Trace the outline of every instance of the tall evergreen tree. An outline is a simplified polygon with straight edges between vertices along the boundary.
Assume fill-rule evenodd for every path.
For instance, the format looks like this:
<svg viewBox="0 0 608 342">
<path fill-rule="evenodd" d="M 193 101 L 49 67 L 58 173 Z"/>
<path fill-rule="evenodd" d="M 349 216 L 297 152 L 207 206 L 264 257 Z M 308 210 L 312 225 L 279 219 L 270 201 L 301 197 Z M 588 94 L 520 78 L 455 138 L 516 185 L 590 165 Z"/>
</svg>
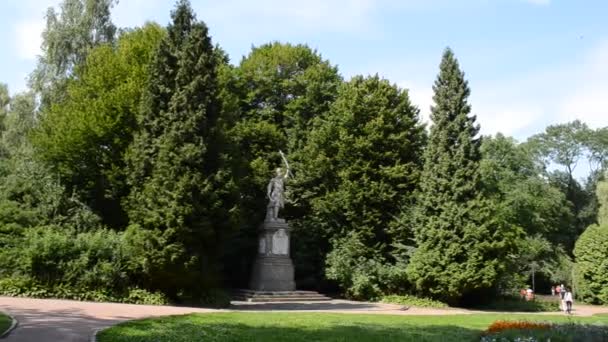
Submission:
<svg viewBox="0 0 608 342">
<path fill-rule="evenodd" d="M 173 295 L 180 291 L 194 291 L 215 285 L 217 253 L 222 232 L 230 228 L 230 196 L 234 193 L 229 171 L 224 168 L 220 114 L 221 110 L 218 95 L 218 68 L 219 58 L 214 49 L 205 23 L 197 21 L 188 0 L 180 0 L 172 14 L 172 22 L 168 27 L 167 36 L 161 43 L 150 69 L 150 78 L 139 121 L 140 130 L 136 136 L 128 157 L 132 190 L 127 203 L 130 219 L 143 240 L 151 246 L 147 260 L 142 266 L 146 268 L 150 278 L 148 283 Z"/>
<path fill-rule="evenodd" d="M 466 80 L 452 51 L 446 48 L 440 66 L 440 72 L 434 86 L 434 105 L 431 110 L 432 127 L 425 155 L 425 162 L 421 179 L 420 194 L 415 212 L 417 250 L 412 258 L 409 269 L 410 277 L 419 293 L 453 303 L 460 301 L 465 296 L 492 287 L 503 269 L 506 254 L 509 250 L 510 226 L 499 221 L 492 213 L 492 207 L 489 201 L 483 198 L 479 165 L 481 157 L 480 149 L 481 141 L 478 136 L 479 126 L 475 124 L 476 117 L 470 114 L 471 108 L 467 101 L 470 91 Z"/>
</svg>

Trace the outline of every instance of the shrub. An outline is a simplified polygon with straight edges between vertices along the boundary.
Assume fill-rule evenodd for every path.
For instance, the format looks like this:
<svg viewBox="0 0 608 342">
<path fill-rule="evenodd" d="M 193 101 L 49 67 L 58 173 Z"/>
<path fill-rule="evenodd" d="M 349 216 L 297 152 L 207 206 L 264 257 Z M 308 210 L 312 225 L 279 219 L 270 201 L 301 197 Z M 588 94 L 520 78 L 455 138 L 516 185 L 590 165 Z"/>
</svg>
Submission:
<svg viewBox="0 0 608 342">
<path fill-rule="evenodd" d="M 487 303 L 479 304 L 476 305 L 472 308 L 484 310 L 500 311 L 521 312 L 546 312 L 559 311 L 559 303 L 556 301 L 541 300 L 537 299 L 533 301 L 525 301 L 515 297 L 499 297 Z"/>
<path fill-rule="evenodd" d="M 422 298 L 409 295 L 390 295 L 382 297 L 381 302 L 384 303 L 397 304 L 417 307 L 432 308 L 446 308 L 449 306 L 445 303 L 427 298 Z"/>
<path fill-rule="evenodd" d="M 70 285 L 62 284 L 48 285 L 37 283 L 34 279 L 21 276 L 17 277 L 0 279 L 0 295 L 15 297 L 50 298 L 103 302 L 119 302 L 133 304 L 162 305 L 169 303 L 168 299 L 163 294 L 156 292 L 151 292 L 138 288 L 128 288 L 125 293 L 115 293 L 106 289 L 90 289 L 78 288 Z"/>
<path fill-rule="evenodd" d="M 169 303 L 168 298 L 163 294 L 159 292 L 150 292 L 146 290 L 138 288 L 130 288 L 127 296 L 121 300 L 124 303 L 140 304 L 153 305 L 164 305 Z"/>
<path fill-rule="evenodd" d="M 580 236 L 575 245 L 574 254 L 576 259 L 575 270 L 575 277 L 577 284 L 577 296 L 584 301 L 595 304 L 608 304 L 608 222 L 601 225 L 592 225 Z"/>
<path fill-rule="evenodd" d="M 384 294 L 402 291 L 407 287 L 406 267 L 404 263 L 391 264 L 377 252 L 372 251 L 361 242 L 355 234 L 351 234 L 347 238 L 335 240 L 333 244 L 334 248 L 326 257 L 326 275 L 328 279 L 335 280 L 344 291 L 348 298 L 363 300 L 379 300 Z"/>
</svg>

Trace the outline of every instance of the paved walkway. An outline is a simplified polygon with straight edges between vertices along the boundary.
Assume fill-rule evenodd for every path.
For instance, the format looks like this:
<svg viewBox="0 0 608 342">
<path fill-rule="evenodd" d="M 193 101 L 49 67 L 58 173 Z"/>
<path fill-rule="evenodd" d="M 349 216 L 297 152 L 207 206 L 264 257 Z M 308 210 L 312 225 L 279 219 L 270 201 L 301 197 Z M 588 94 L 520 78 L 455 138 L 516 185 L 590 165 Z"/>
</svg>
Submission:
<svg viewBox="0 0 608 342">
<path fill-rule="evenodd" d="M 107 303 L 98 303 L 58 300 L 49 300 L 18 298 L 0 297 L 0 310 L 14 316 L 19 322 L 18 327 L 3 341 L 10 342 L 88 342 L 94 330 L 110 326 L 123 321 L 148 317 L 191 313 L 196 312 L 214 312 L 218 310 L 180 307 L 136 305 Z"/>
<path fill-rule="evenodd" d="M 124 321 L 148 317 L 173 315 L 202 312 L 206 313 L 236 311 L 247 311 L 252 312 L 263 311 L 320 312 L 353 313 L 405 315 L 442 315 L 483 313 L 481 312 L 462 309 L 445 309 L 405 308 L 399 305 L 334 300 L 329 302 L 287 303 L 258 303 L 234 302 L 230 310 L 219 310 L 183 307 L 136 305 L 109 303 L 99 303 L 58 300 L 47 300 L 22 298 L 0 297 L 0 311 L 10 314 L 19 320 L 19 326 L 3 341 L 10 342 L 88 342 L 93 332 L 98 329 L 107 327 Z M 580 305 L 575 305 L 575 316 L 589 316 L 599 313 L 608 313 L 608 307 L 603 307 Z"/>
</svg>

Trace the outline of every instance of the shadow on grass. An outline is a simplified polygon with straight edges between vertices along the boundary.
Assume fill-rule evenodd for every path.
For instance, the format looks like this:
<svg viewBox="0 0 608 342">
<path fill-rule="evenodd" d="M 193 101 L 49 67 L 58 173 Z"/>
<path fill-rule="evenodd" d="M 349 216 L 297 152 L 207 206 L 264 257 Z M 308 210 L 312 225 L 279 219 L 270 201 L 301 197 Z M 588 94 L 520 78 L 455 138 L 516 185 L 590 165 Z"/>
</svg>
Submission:
<svg viewBox="0 0 608 342">
<path fill-rule="evenodd" d="M 247 311 L 247 310 L 254 311 L 272 311 L 276 310 L 285 311 L 304 311 L 309 310 L 316 311 L 323 310 L 321 311 L 336 310 L 364 310 L 368 311 L 379 310 L 386 310 L 380 305 L 373 303 L 368 303 L 360 302 L 362 303 L 350 302 L 339 303 L 333 302 L 312 302 L 302 303 L 298 302 L 282 303 L 279 302 L 275 303 L 256 303 L 233 301 L 229 308 L 234 310 Z"/>
<path fill-rule="evenodd" d="M 391 325 L 350 323 L 346 320 L 327 326 L 288 326 L 276 324 L 256 325 L 234 322 L 208 322 L 192 320 L 188 316 L 163 319 L 147 320 L 124 323 L 101 332 L 98 336 L 98 342 L 141 342 L 145 341 L 164 342 L 217 341 L 239 342 L 244 341 L 292 341 L 296 342 L 325 341 L 380 341 L 384 342 L 397 341 L 478 341 L 480 337 L 480 331 L 451 325 L 428 325 L 424 326 L 410 325 L 404 319 L 404 324 L 399 326 Z M 298 318 L 287 317 L 285 319 L 298 323 Z"/>
<path fill-rule="evenodd" d="M 538 299 L 540 300 L 527 301 L 516 298 L 507 297 L 505 298 L 498 298 L 488 303 L 481 304 L 467 308 L 478 310 L 494 312 L 559 312 L 559 301 L 547 300 Z"/>
</svg>

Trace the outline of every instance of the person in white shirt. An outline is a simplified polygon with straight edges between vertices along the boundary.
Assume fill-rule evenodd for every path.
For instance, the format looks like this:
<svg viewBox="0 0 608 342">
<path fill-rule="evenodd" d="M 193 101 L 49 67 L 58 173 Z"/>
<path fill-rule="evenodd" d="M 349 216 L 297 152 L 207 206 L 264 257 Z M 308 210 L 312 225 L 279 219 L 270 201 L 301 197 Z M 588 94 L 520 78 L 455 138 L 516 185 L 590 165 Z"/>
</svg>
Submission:
<svg viewBox="0 0 608 342">
<path fill-rule="evenodd" d="M 573 302 L 573 298 L 572 293 L 570 290 L 571 289 L 566 289 L 565 295 L 564 296 L 564 300 L 566 304 L 566 308 L 565 312 L 568 314 L 571 314 L 572 306 Z"/>
</svg>

